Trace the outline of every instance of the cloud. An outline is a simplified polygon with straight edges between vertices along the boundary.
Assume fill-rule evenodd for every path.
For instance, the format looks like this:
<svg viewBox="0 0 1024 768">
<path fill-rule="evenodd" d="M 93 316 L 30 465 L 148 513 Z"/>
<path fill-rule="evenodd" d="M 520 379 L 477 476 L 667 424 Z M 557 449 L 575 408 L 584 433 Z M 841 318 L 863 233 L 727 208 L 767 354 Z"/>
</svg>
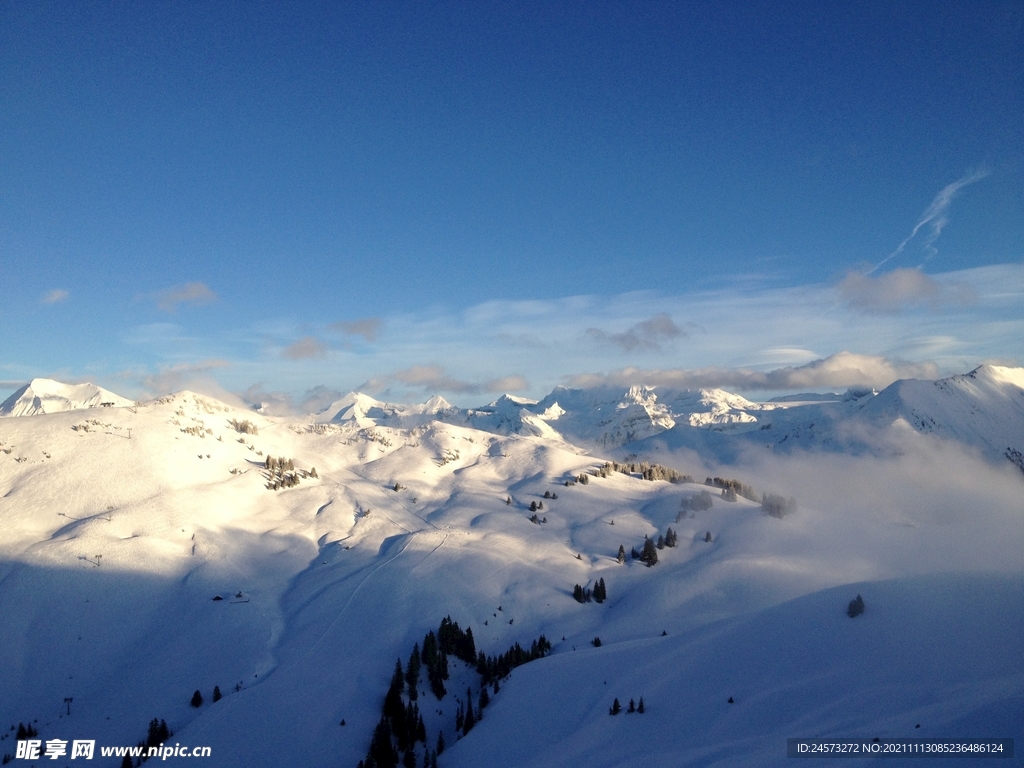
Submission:
<svg viewBox="0 0 1024 768">
<path fill-rule="evenodd" d="M 300 409 L 304 413 L 317 413 L 322 411 L 329 405 L 342 397 L 344 393 L 338 390 L 321 385 L 318 385 L 307 390 L 304 394 L 299 404 Z"/>
<path fill-rule="evenodd" d="M 599 343 L 617 346 L 625 352 L 630 352 L 638 350 L 651 351 L 660 351 L 660 341 L 687 336 L 674 322 L 668 313 L 663 312 L 655 315 L 648 320 L 637 323 L 624 332 L 616 333 L 609 333 L 597 328 L 588 328 L 585 333 Z"/>
<path fill-rule="evenodd" d="M 228 368 L 231 364 L 223 359 L 208 359 L 193 363 L 182 363 L 161 367 L 157 373 L 144 375 L 140 384 L 151 394 L 160 395 L 176 392 L 185 389 L 214 397 L 233 405 L 245 407 L 245 404 L 235 394 L 230 392 L 216 382 L 211 374 L 214 370 Z"/>
<path fill-rule="evenodd" d="M 157 305 L 162 311 L 174 312 L 179 304 L 188 304 L 199 305 L 208 304 L 216 301 L 218 297 L 208 286 L 201 282 L 190 282 L 183 285 L 166 289 L 157 294 Z"/>
<path fill-rule="evenodd" d="M 745 391 L 773 391 L 829 388 L 872 387 L 880 389 L 901 378 L 935 379 L 939 377 L 939 369 L 932 363 L 914 363 L 888 360 L 884 357 L 841 352 L 826 358 L 816 360 L 801 366 L 779 368 L 767 372 L 741 368 L 667 369 L 669 370 L 626 368 L 607 374 L 583 374 L 567 378 L 569 386 L 586 387 L 607 385 L 624 386 L 639 384 L 683 389 L 720 388 Z"/>
<path fill-rule="evenodd" d="M 299 360 L 324 357 L 329 349 L 328 345 L 312 336 L 302 338 L 285 348 L 282 353 L 284 357 L 293 360 Z"/>
<path fill-rule="evenodd" d="M 969 304 L 975 298 L 970 288 L 962 284 L 944 286 L 918 268 L 902 268 L 874 277 L 850 271 L 837 286 L 841 298 L 849 305 L 861 311 L 868 312 L 894 313 L 910 307 L 927 303 L 934 307 L 940 304 L 956 303 Z"/>
<path fill-rule="evenodd" d="M 377 340 L 379 332 L 383 326 L 382 320 L 376 317 L 368 317 L 352 321 L 342 321 L 334 323 L 328 326 L 329 330 L 337 331 L 346 335 L 361 336 L 367 342 L 371 343 Z"/>
<path fill-rule="evenodd" d="M 63 289 L 52 289 L 43 296 L 40 302 L 47 305 L 57 304 L 68 299 L 70 295 L 68 290 Z"/>
<path fill-rule="evenodd" d="M 983 170 L 970 173 L 958 180 L 949 184 L 938 193 L 915 226 L 909 236 L 899 245 L 895 251 L 872 268 L 867 274 L 873 273 L 890 260 L 903 252 L 908 243 L 915 238 L 921 229 L 927 225 L 928 229 L 923 243 L 923 247 L 927 254 L 925 262 L 934 257 L 938 252 L 934 244 L 948 222 L 947 212 L 954 197 L 959 190 L 984 178 L 989 175 L 989 171 Z"/>
<path fill-rule="evenodd" d="M 529 383 L 523 376 L 515 375 L 511 375 L 489 381 L 484 383 L 482 387 L 483 391 L 490 392 L 508 392 L 523 391 L 529 389 Z"/>
<path fill-rule="evenodd" d="M 252 385 L 240 394 L 243 400 L 265 414 L 275 416 L 294 416 L 320 412 L 333 402 L 341 398 L 343 393 L 338 390 L 319 385 L 309 389 L 303 394 L 297 403 L 291 393 L 267 390 L 262 383 Z"/>
<path fill-rule="evenodd" d="M 369 379 L 357 388 L 362 391 L 377 393 L 387 392 L 392 385 L 397 385 L 429 394 L 435 394 L 441 392 L 468 395 L 493 392 L 520 391 L 528 388 L 528 381 L 520 375 L 511 375 L 490 380 L 480 383 L 462 380 L 452 377 L 440 365 L 418 365 Z"/>
</svg>

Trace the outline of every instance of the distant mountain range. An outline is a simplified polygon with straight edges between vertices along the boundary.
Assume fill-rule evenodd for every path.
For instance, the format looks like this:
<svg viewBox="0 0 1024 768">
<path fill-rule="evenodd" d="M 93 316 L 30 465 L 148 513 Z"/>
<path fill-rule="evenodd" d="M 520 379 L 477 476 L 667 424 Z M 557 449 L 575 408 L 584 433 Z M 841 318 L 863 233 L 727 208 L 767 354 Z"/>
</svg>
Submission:
<svg viewBox="0 0 1024 768">
<path fill-rule="evenodd" d="M 899 380 L 882 391 L 854 389 L 842 394 L 799 394 L 760 403 L 720 389 L 676 390 L 649 387 L 573 389 L 559 386 L 539 402 L 507 395 L 485 406 L 462 409 L 436 396 L 419 405 L 403 405 L 380 402 L 364 394 L 351 393 L 316 416 L 320 422 L 409 427 L 435 420 L 503 435 L 520 434 L 561 440 L 598 450 L 620 449 L 635 454 L 686 447 L 722 461 L 730 461 L 742 450 L 759 447 L 775 451 L 820 450 L 854 453 L 880 453 L 889 448 L 879 434 L 903 427 L 968 444 L 993 460 L 1007 458 L 1024 469 L 1024 369 L 984 365 L 968 373 L 934 381 Z"/>
<path fill-rule="evenodd" d="M 878 436 L 893 429 L 907 428 L 960 442 L 979 450 L 990 460 L 1008 459 L 1024 470 L 1024 369 L 984 365 L 968 373 L 934 381 L 899 380 L 880 392 L 853 389 L 843 394 L 797 394 L 759 403 L 720 389 L 678 390 L 640 386 L 578 389 L 559 386 L 539 402 L 506 394 L 486 406 L 458 408 L 437 395 L 420 404 L 392 404 L 353 391 L 314 416 L 317 423 L 410 428 L 436 421 L 502 435 L 527 435 L 570 443 L 597 450 L 621 449 L 640 455 L 687 447 L 720 461 L 732 461 L 741 451 L 760 447 L 776 451 L 821 450 L 855 453 L 885 453 L 888 444 Z M 46 379 L 35 379 L 0 405 L 1 416 L 27 416 L 108 405 L 133 405 L 132 401 L 92 384 L 69 385 Z"/>
</svg>

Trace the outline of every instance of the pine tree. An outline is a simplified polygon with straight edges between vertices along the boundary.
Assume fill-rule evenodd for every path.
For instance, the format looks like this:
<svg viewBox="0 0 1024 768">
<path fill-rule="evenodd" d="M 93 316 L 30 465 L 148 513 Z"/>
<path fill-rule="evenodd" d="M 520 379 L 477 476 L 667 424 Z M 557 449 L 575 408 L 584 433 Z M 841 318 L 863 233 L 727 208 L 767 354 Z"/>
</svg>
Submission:
<svg viewBox="0 0 1024 768">
<path fill-rule="evenodd" d="M 645 707 L 643 698 L 641 697 L 637 708 L 637 712 L 641 714 L 645 713 Z"/>
<path fill-rule="evenodd" d="M 612 706 L 609 711 L 609 715 L 616 715 L 620 713 L 622 708 L 619 700 L 615 698 Z"/>
<path fill-rule="evenodd" d="M 636 710 L 635 701 L 631 698 L 628 705 L 627 709 L 627 713 L 634 713 Z"/>
<path fill-rule="evenodd" d="M 467 689 L 467 710 L 464 719 L 463 731 L 464 735 L 469 733 L 476 723 L 476 719 L 472 702 L 472 694 L 471 689 Z"/>
<path fill-rule="evenodd" d="M 487 689 L 487 685 L 483 685 L 480 692 L 479 701 L 479 708 L 482 714 L 483 709 L 489 705 L 490 701 L 490 696 Z"/>
<path fill-rule="evenodd" d="M 222 694 L 219 688 L 219 686 L 215 686 L 213 692 L 212 699 L 213 703 L 218 701 L 222 698 Z"/>
<path fill-rule="evenodd" d="M 436 747 L 435 751 L 436 755 L 440 755 L 444 752 L 445 748 L 445 743 L 443 735 L 443 731 L 439 731 Z"/>
<path fill-rule="evenodd" d="M 647 564 L 648 568 L 658 563 L 658 556 L 656 547 L 653 541 L 648 537 L 646 537 L 642 552 L 639 559 Z"/>
<path fill-rule="evenodd" d="M 405 678 L 408 690 L 409 697 L 411 701 L 416 701 L 418 697 L 418 692 L 417 690 L 421 663 L 420 656 L 419 644 L 416 642 L 408 663 Z"/>
<path fill-rule="evenodd" d="M 398 761 L 398 756 L 391 741 L 391 729 L 386 717 L 382 715 L 381 719 L 376 726 L 371 743 L 368 759 L 379 768 L 396 768 Z"/>
<path fill-rule="evenodd" d="M 618 552 L 617 559 L 617 563 L 621 564 L 625 562 L 625 553 L 624 546 L 620 545 Z"/>
<path fill-rule="evenodd" d="M 192 697 L 190 702 L 192 707 L 197 708 L 201 707 L 203 703 L 203 698 L 198 688 L 194 693 Z"/>
<path fill-rule="evenodd" d="M 865 608 L 864 602 L 862 596 L 858 594 L 855 599 L 849 602 L 847 614 L 851 619 L 863 613 Z"/>
</svg>

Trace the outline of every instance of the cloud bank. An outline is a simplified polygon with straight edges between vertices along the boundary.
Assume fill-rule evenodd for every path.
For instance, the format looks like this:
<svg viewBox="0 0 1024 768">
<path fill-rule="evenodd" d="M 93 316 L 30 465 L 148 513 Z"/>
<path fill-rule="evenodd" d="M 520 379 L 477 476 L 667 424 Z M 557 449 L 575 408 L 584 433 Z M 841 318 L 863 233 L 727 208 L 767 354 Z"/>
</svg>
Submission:
<svg viewBox="0 0 1024 768">
<path fill-rule="evenodd" d="M 901 378 L 937 379 L 941 374 L 934 363 L 913 363 L 889 360 L 883 357 L 843 352 L 796 367 L 785 367 L 767 371 L 760 371 L 741 368 L 667 369 L 653 369 L 625 368 L 606 374 L 584 374 L 567 377 L 567 384 L 575 387 L 647 385 L 681 389 L 720 388 L 742 391 L 764 391 L 864 387 L 883 388 Z"/>
<path fill-rule="evenodd" d="M 974 292 L 965 284 L 944 285 L 926 274 L 919 268 L 902 268 L 874 277 L 856 272 L 849 272 L 837 286 L 840 297 L 853 308 L 866 312 L 896 313 L 908 308 L 924 304 L 935 308 L 942 304 L 967 304 L 976 299 Z"/>
</svg>

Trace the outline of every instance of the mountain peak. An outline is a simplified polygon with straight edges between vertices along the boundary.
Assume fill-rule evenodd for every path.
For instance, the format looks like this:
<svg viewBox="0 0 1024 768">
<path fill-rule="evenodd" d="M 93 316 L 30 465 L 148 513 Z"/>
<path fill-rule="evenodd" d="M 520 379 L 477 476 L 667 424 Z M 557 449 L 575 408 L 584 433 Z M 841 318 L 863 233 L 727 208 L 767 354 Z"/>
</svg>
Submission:
<svg viewBox="0 0 1024 768">
<path fill-rule="evenodd" d="M 91 383 L 69 384 L 46 378 L 36 378 L 15 392 L 0 405 L 0 416 L 27 416 L 90 408 L 107 405 L 121 407 L 133 405 L 134 401 L 125 398 Z"/>
</svg>

